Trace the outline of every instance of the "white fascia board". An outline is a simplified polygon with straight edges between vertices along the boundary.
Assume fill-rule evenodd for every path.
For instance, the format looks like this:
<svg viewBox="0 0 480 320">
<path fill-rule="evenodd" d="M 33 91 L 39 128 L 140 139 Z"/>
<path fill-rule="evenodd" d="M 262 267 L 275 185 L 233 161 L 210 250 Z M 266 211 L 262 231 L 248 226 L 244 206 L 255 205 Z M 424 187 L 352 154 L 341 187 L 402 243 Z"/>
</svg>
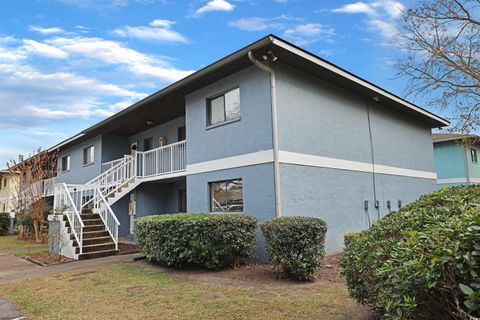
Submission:
<svg viewBox="0 0 480 320">
<path fill-rule="evenodd" d="M 53 151 L 69 143 L 74 141 L 75 140 L 84 136 L 86 135 L 84 133 L 80 133 L 56 145 L 47 150 L 49 152 Z"/>
</svg>

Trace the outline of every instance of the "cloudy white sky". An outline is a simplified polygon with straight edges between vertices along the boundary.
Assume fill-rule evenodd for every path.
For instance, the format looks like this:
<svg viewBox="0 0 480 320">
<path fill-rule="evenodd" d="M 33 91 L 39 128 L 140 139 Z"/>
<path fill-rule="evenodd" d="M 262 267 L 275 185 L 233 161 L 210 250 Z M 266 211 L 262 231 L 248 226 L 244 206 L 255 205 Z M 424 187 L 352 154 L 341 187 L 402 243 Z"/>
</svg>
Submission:
<svg viewBox="0 0 480 320">
<path fill-rule="evenodd" d="M 403 95 L 405 81 L 394 77 L 393 63 L 400 53 L 391 44 L 398 30 L 401 11 L 410 5 L 412 1 L 380 0 L 371 1 L 245 0 L 194 0 L 190 1 L 150 0 L 3 0 L 0 15 L 0 167 L 20 153 L 25 155 L 40 147 L 47 148 L 71 136 L 171 83 L 268 34 L 272 33 L 289 41 L 399 95 Z"/>
</svg>

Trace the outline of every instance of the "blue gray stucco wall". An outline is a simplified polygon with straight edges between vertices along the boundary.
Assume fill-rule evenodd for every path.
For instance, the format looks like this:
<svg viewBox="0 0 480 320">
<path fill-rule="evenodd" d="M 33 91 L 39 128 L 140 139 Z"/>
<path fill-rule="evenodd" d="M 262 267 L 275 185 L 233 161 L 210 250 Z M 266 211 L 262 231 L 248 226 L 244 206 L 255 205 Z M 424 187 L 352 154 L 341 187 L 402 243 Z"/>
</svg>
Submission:
<svg viewBox="0 0 480 320">
<path fill-rule="evenodd" d="M 431 139 L 431 131 L 428 125 L 408 116 L 377 104 L 326 82 L 284 65 L 276 63 L 279 136 L 280 150 L 317 155 L 341 159 L 365 162 L 371 162 L 370 142 L 368 120 L 369 115 L 375 154 L 375 162 L 379 164 L 411 169 L 430 171 L 435 172 L 434 164 L 433 147 Z M 367 114 L 367 102 L 369 106 L 370 115 Z"/>
<path fill-rule="evenodd" d="M 65 150 L 60 151 L 58 157 L 58 168 L 61 169 L 62 156 L 70 155 L 70 170 L 66 172 L 59 171 L 58 173 L 56 182 L 59 183 L 63 182 L 67 183 L 78 184 L 85 183 L 97 176 L 101 172 L 102 154 L 101 152 L 102 148 L 102 136 L 99 135 L 83 143 L 71 147 Z M 84 166 L 83 163 L 83 149 L 92 145 L 94 146 L 94 163 Z"/>
<path fill-rule="evenodd" d="M 275 206 L 273 182 L 273 164 L 268 164 L 256 165 L 237 168 L 196 174 L 187 176 L 187 212 L 210 212 L 210 201 L 209 182 L 224 180 L 241 178 L 243 182 L 243 191 L 244 213 L 255 217 L 261 221 L 272 219 L 275 215 Z"/>
<path fill-rule="evenodd" d="M 280 150 L 367 163 L 373 163 L 388 166 L 432 172 L 435 171 L 431 131 L 428 125 L 416 119 L 392 110 L 342 89 L 281 64 L 276 64 L 277 80 L 279 137 Z M 404 205 L 435 189 L 436 180 L 392 175 L 380 175 L 367 172 L 285 164 L 281 164 L 280 169 L 282 214 L 316 216 L 324 219 L 328 225 L 326 245 L 327 252 L 342 250 L 343 244 L 343 235 L 347 232 L 364 229 L 391 210 L 398 210 L 398 199 Z M 374 199 L 378 200 L 379 207 L 375 208 Z M 365 209 L 365 201 L 368 201 L 368 210 Z M 390 201 L 390 210 L 386 205 Z"/>
<path fill-rule="evenodd" d="M 221 158 L 271 149 L 272 145 L 271 113 L 270 104 L 270 85 L 268 75 L 257 68 L 252 66 L 186 96 L 186 121 L 188 146 L 187 151 L 187 164 L 191 164 Z M 237 87 L 240 88 L 240 121 L 230 123 L 212 128 L 207 128 L 207 98 Z"/>
<path fill-rule="evenodd" d="M 190 175 L 187 176 L 187 212 L 194 213 L 210 212 L 210 197 L 209 182 L 224 180 L 241 178 L 243 182 L 243 190 L 244 214 L 255 217 L 260 223 L 275 217 L 275 201 L 273 171 L 273 163 L 248 166 L 231 169 L 214 171 Z M 257 245 L 255 255 L 257 258 L 266 259 L 265 244 L 265 240 L 259 229 L 257 231 Z"/>
<path fill-rule="evenodd" d="M 180 117 L 161 124 L 133 135 L 128 138 L 128 149 L 131 143 L 138 142 L 138 146 L 139 150 L 144 150 L 144 139 L 152 138 L 152 148 L 159 148 L 159 137 L 166 137 L 166 144 L 171 144 L 177 142 L 178 134 L 178 128 L 185 125 L 185 117 Z"/>
<path fill-rule="evenodd" d="M 102 163 L 108 162 L 114 160 L 122 158 L 126 154 L 130 154 L 130 149 L 127 137 L 123 136 L 107 135 L 102 135 L 102 148 L 101 152 L 102 156 Z"/>
<path fill-rule="evenodd" d="M 134 192 L 136 197 L 136 218 L 138 218 L 149 215 L 172 213 L 178 213 L 178 191 L 182 189 L 186 189 L 185 178 L 181 178 L 174 181 L 163 181 L 143 182 L 132 191 L 130 192 Z M 128 213 L 128 210 L 130 198 L 130 193 L 128 193 L 114 204 L 113 203 L 112 209 L 119 220 L 121 224 L 119 231 L 119 236 L 125 236 L 129 234 L 130 220 Z"/>
<path fill-rule="evenodd" d="M 119 236 L 121 237 L 125 236 L 129 234 L 129 226 L 130 222 L 128 212 L 129 198 L 129 194 L 127 194 L 111 206 L 112 210 L 119 221 L 120 222 L 119 231 Z"/>
</svg>

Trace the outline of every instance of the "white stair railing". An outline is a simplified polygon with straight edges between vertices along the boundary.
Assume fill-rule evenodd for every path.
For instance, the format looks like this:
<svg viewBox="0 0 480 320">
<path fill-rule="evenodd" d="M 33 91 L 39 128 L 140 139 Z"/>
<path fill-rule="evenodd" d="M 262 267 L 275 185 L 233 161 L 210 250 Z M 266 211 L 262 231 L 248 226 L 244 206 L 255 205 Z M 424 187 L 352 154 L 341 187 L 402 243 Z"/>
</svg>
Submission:
<svg viewBox="0 0 480 320">
<path fill-rule="evenodd" d="M 95 191 L 94 204 L 95 212 L 99 214 L 104 224 L 112 239 L 115 244 L 115 249 L 118 250 L 118 228 L 120 223 L 103 195 L 101 190 L 98 187 Z"/>
<path fill-rule="evenodd" d="M 124 155 L 124 157 L 110 162 L 113 166 L 96 177 L 87 182 L 86 185 L 95 185 L 106 186 L 114 184 L 124 179 L 127 174 L 127 164 L 133 157 L 129 155 Z"/>
<path fill-rule="evenodd" d="M 118 249 L 118 227 L 120 224 L 118 220 L 106 199 L 110 195 L 115 193 L 129 182 L 136 177 L 136 157 L 126 156 L 111 168 L 85 184 L 73 184 L 65 185 L 65 189 L 72 204 L 76 211 L 81 213 L 85 209 L 90 209 L 95 213 L 99 214 L 105 226 L 115 244 Z M 59 193 L 57 198 L 61 199 L 66 196 Z"/>
<path fill-rule="evenodd" d="M 82 254 L 83 248 L 83 232 L 84 224 L 81 217 L 76 205 L 72 197 L 66 184 L 62 183 L 55 186 L 54 209 L 57 212 L 61 212 L 67 216 L 68 221 L 70 225 L 71 232 L 77 242 L 79 249 L 79 254 Z"/>
<path fill-rule="evenodd" d="M 126 155 L 122 158 L 107 163 L 102 166 L 102 173 L 85 184 L 55 184 L 55 209 L 64 210 L 70 224 L 73 233 L 82 253 L 83 231 L 84 226 L 80 215 L 84 209 L 91 209 L 95 213 L 99 214 L 117 249 L 118 247 L 118 228 L 120 224 L 107 199 L 112 196 L 111 204 L 116 199 L 115 194 L 137 178 L 145 178 L 183 171 L 186 169 L 186 141 L 182 141 L 145 152 L 137 151 L 134 156 Z M 48 193 L 51 186 L 49 181 L 41 187 L 42 191 Z"/>
<path fill-rule="evenodd" d="M 101 172 L 103 173 L 117 166 L 123 159 L 124 158 L 119 158 L 121 159 L 116 159 L 111 161 L 105 162 L 101 164 Z M 125 156 L 127 156 L 126 154 Z"/>
</svg>

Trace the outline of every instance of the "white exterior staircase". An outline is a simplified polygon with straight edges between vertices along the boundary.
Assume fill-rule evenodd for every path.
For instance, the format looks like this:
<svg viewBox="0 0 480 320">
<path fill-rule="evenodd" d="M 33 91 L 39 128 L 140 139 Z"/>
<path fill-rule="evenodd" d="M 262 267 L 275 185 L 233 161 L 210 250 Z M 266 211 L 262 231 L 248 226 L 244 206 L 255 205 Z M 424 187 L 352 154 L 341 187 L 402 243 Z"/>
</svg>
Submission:
<svg viewBox="0 0 480 320">
<path fill-rule="evenodd" d="M 122 158 L 111 162 L 104 166 L 106 170 L 96 177 L 84 184 L 55 184 L 54 211 L 63 213 L 64 217 L 61 228 L 64 240 L 68 242 L 67 248 L 63 254 L 74 259 L 86 259 L 114 254 L 118 253 L 118 228 L 120 224 L 111 206 L 116 202 L 136 188 L 139 184 L 145 181 L 156 180 L 174 176 L 180 174 L 184 174 L 186 166 L 186 140 L 144 152 L 137 152 L 133 155 L 126 155 Z"/>
</svg>

